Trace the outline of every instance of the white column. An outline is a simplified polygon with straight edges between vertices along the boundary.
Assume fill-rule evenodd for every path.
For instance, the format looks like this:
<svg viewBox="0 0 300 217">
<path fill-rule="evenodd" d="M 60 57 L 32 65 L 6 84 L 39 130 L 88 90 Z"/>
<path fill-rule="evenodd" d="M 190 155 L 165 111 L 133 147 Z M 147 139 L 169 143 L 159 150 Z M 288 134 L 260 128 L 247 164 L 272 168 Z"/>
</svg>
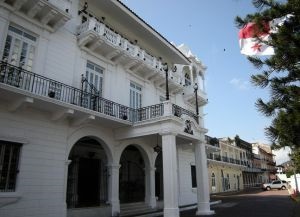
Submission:
<svg viewBox="0 0 300 217">
<path fill-rule="evenodd" d="M 63 210 L 62 212 L 63 216 L 67 216 L 67 202 L 66 197 L 67 193 L 67 189 L 68 173 L 68 168 L 70 164 L 73 161 L 69 160 L 67 160 L 65 161 L 64 176 L 64 183 L 63 198 L 63 202 L 62 200 L 63 206 Z"/>
<path fill-rule="evenodd" d="M 176 135 L 169 133 L 167 134 L 162 134 L 162 143 L 163 165 L 163 170 L 164 192 L 164 217 L 179 217 L 178 198 L 178 184 L 177 165 L 176 142 Z"/>
<path fill-rule="evenodd" d="M 118 164 L 107 165 L 109 172 L 109 200 L 112 207 L 112 216 L 119 216 L 120 210 L 119 191 L 119 171 L 120 165 Z"/>
<path fill-rule="evenodd" d="M 156 207 L 156 203 L 155 186 L 155 172 L 156 168 L 154 167 L 150 167 L 150 187 L 149 192 L 150 190 L 149 200 L 149 204 L 151 208 L 155 208 Z"/>
<path fill-rule="evenodd" d="M 199 141 L 195 145 L 195 157 L 196 167 L 197 187 L 197 210 L 196 215 L 210 215 L 214 214 L 214 211 L 210 210 L 210 201 L 209 188 L 208 177 L 207 160 L 205 148 L 205 144 L 204 143 Z"/>
</svg>

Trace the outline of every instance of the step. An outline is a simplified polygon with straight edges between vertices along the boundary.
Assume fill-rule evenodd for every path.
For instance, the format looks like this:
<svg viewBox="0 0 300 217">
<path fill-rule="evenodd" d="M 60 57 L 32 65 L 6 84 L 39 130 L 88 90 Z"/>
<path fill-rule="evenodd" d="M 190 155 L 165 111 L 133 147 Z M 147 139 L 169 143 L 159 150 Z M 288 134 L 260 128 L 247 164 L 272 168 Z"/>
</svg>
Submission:
<svg viewBox="0 0 300 217">
<path fill-rule="evenodd" d="M 156 211 L 156 209 L 153 209 L 143 202 L 137 202 L 139 203 L 135 203 L 121 204 L 120 211 L 121 211 L 120 214 L 121 217 L 127 217 L 142 216 L 140 215 L 151 213 Z"/>
</svg>

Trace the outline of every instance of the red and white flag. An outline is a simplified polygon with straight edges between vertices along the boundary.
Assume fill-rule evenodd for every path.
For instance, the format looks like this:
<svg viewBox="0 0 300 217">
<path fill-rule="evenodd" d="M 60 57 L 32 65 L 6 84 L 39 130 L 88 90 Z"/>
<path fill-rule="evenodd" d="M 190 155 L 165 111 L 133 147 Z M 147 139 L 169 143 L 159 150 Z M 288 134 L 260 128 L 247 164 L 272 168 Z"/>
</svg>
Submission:
<svg viewBox="0 0 300 217">
<path fill-rule="evenodd" d="M 257 24 L 251 22 L 249 23 L 239 31 L 239 41 L 241 53 L 247 55 L 274 55 L 274 48 L 264 43 L 268 41 L 270 36 L 270 33 L 274 33 L 278 32 L 278 28 L 284 24 L 285 22 L 290 20 L 295 15 L 291 14 L 290 14 L 285 15 L 285 16 L 271 20 L 270 22 L 265 22 L 262 29 L 260 29 L 257 25 Z"/>
<path fill-rule="evenodd" d="M 249 23 L 239 31 L 239 41 L 241 53 L 247 55 L 251 56 L 252 55 L 273 55 L 274 51 L 273 47 L 270 46 L 262 42 L 267 41 L 268 41 L 270 36 L 270 28 L 269 23 L 266 23 L 263 28 L 263 30 L 260 30 L 256 23 Z M 257 39 L 259 38 L 260 40 Z"/>
</svg>

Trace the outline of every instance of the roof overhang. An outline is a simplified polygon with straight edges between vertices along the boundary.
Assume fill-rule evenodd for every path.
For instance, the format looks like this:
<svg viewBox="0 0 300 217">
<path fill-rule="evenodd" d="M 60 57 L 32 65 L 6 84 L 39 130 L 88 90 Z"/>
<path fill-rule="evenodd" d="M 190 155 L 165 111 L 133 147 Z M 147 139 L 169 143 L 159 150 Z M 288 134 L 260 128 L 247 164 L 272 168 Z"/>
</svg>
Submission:
<svg viewBox="0 0 300 217">
<path fill-rule="evenodd" d="M 189 59 L 165 38 L 153 28 L 131 10 L 119 0 L 90 0 L 89 4 L 94 6 L 93 11 L 100 15 L 105 17 L 105 22 L 108 24 L 131 41 L 133 42 L 137 39 L 137 44 L 144 49 L 148 51 L 153 55 L 162 58 L 163 62 L 166 62 L 176 64 L 182 64 L 186 65 L 190 63 Z"/>
</svg>

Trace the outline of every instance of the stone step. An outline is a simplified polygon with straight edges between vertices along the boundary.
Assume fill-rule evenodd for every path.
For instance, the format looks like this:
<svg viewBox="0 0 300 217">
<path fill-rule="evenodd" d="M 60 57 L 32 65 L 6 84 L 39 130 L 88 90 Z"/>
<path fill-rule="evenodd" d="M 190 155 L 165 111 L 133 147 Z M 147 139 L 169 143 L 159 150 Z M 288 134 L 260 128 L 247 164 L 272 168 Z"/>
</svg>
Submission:
<svg viewBox="0 0 300 217">
<path fill-rule="evenodd" d="M 156 209 L 153 209 L 147 205 L 143 202 L 137 202 L 139 203 L 135 203 L 121 204 L 120 211 L 121 211 L 120 214 L 121 217 L 131 217 L 140 216 L 151 213 L 156 211 Z"/>
</svg>

